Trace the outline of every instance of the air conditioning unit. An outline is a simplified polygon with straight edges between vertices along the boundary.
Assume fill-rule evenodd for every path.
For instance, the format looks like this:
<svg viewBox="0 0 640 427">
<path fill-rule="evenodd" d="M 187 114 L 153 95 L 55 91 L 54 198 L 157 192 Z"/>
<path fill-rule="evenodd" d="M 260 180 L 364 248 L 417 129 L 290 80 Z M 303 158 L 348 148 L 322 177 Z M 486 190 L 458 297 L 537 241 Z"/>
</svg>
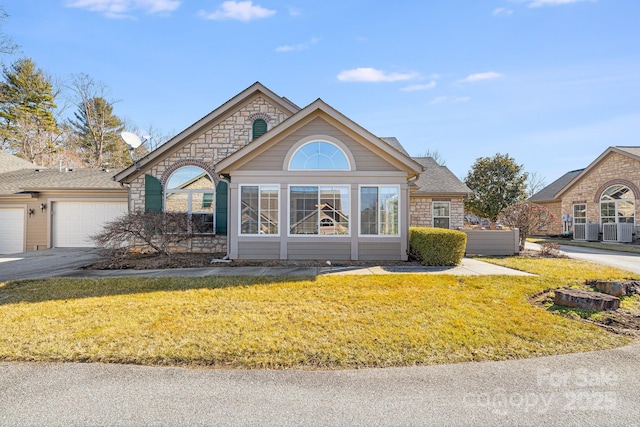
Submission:
<svg viewBox="0 0 640 427">
<path fill-rule="evenodd" d="M 634 224 L 626 223 L 619 223 L 617 231 L 617 241 L 620 242 L 628 243 L 632 242 L 633 238 Z"/>
<path fill-rule="evenodd" d="M 608 242 L 614 242 L 627 243 L 632 242 L 634 225 L 629 223 L 604 223 L 603 226 L 603 241 Z"/>
<path fill-rule="evenodd" d="M 597 223 L 589 223 L 587 224 L 586 225 L 586 231 L 585 240 L 590 241 L 598 241 L 599 237 L 599 224 Z"/>
<path fill-rule="evenodd" d="M 595 223 L 579 223 L 573 225 L 573 240 L 588 241 L 598 241 L 599 237 L 599 224 Z"/>
</svg>

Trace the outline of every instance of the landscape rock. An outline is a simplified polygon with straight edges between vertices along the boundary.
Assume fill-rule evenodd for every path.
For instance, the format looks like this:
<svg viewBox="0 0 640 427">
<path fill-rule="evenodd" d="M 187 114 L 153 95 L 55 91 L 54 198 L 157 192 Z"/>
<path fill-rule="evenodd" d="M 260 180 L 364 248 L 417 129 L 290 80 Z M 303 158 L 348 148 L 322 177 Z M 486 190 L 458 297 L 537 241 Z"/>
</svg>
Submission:
<svg viewBox="0 0 640 427">
<path fill-rule="evenodd" d="M 616 297 L 619 297 L 627 295 L 627 287 L 625 282 L 611 281 L 605 281 L 597 280 L 592 283 L 593 287 L 597 290 Z"/>
<path fill-rule="evenodd" d="M 616 297 L 602 293 L 589 291 L 578 289 L 557 289 L 554 293 L 554 304 L 569 307 L 591 310 L 614 310 L 620 308 L 620 299 Z"/>
</svg>

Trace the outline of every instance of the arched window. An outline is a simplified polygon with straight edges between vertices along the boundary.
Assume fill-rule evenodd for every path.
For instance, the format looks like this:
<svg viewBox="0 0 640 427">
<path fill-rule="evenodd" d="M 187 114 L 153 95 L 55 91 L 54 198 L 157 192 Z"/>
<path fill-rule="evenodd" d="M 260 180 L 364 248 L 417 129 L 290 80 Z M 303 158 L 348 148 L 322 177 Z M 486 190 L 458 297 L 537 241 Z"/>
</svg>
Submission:
<svg viewBox="0 0 640 427">
<path fill-rule="evenodd" d="M 634 223 L 635 213 L 635 197 L 633 192 L 629 187 L 617 184 L 607 188 L 603 193 L 600 200 L 601 214 L 601 223 Z"/>
<path fill-rule="evenodd" d="M 192 232 L 198 234 L 212 234 L 214 230 L 215 194 L 215 186 L 213 181 L 207 172 L 200 168 L 195 166 L 187 166 L 178 169 L 170 176 L 166 184 L 165 199 L 165 212 L 184 213 L 189 215 Z"/>
<path fill-rule="evenodd" d="M 289 170 L 350 170 L 350 164 L 344 152 L 336 145 L 332 143 L 324 141 L 312 141 L 301 146 L 292 157 L 289 166 Z"/>
<path fill-rule="evenodd" d="M 263 119 L 257 119 L 253 121 L 252 130 L 252 140 L 254 140 L 265 134 L 267 131 L 267 122 Z"/>
</svg>

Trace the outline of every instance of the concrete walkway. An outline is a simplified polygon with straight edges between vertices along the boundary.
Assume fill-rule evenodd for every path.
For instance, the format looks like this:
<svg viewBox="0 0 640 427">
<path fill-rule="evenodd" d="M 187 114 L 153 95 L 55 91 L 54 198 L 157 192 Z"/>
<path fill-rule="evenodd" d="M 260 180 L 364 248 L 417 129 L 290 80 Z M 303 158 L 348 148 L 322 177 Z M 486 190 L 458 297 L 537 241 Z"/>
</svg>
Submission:
<svg viewBox="0 0 640 427">
<path fill-rule="evenodd" d="M 133 276 L 156 277 L 196 277 L 219 276 L 292 276 L 297 277 L 327 275 L 372 275 L 395 274 L 429 274 L 472 275 L 506 275 L 531 276 L 532 274 L 503 267 L 472 259 L 464 258 L 460 266 L 448 267 L 433 267 L 409 265 L 405 266 L 392 266 L 352 267 L 348 266 L 318 267 L 268 267 L 256 266 L 236 267 L 228 266 L 205 268 L 177 268 L 153 270 L 76 270 L 60 272 L 56 277 L 112 277 Z"/>
<path fill-rule="evenodd" d="M 120 277 L 125 276 L 158 277 L 253 276 L 278 276 L 311 277 L 330 274 L 353 275 L 410 274 L 492 275 L 516 275 L 523 276 L 531 274 L 491 264 L 475 259 L 464 258 L 461 265 L 452 267 L 428 267 L 409 265 L 364 267 L 360 266 L 346 266 L 338 265 L 318 267 L 282 267 L 213 265 L 206 268 L 178 268 L 151 270 L 88 270 L 80 268 L 100 260 L 99 250 L 91 248 L 56 248 L 46 250 L 7 255 L 0 255 L 0 283 L 13 280 L 36 279 L 51 277 Z"/>
</svg>

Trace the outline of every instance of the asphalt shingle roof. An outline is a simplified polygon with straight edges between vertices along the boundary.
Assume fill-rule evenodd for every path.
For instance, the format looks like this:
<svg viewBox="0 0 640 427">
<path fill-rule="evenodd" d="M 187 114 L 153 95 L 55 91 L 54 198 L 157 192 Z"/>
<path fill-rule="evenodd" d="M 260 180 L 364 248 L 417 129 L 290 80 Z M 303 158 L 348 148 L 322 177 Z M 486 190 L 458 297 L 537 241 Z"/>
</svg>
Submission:
<svg viewBox="0 0 640 427">
<path fill-rule="evenodd" d="M 117 171 L 105 171 L 101 169 L 77 169 L 70 171 L 60 171 L 57 169 L 20 169 L 22 170 L 13 171 L 0 174 L 0 194 L 8 195 L 28 191 L 40 191 L 57 189 L 76 190 L 84 189 L 87 190 L 102 190 L 123 189 L 119 183 L 113 180 L 113 177 Z"/>
<path fill-rule="evenodd" d="M 413 157 L 413 159 L 424 166 L 425 170 L 414 183 L 419 188 L 412 194 L 469 194 L 473 192 L 445 166 L 441 166 L 431 157 Z"/>
<path fill-rule="evenodd" d="M 572 171 L 568 172 L 529 198 L 530 201 L 537 202 L 555 200 L 555 195 L 559 192 L 577 176 L 585 169 L 579 169 Z"/>
<path fill-rule="evenodd" d="M 18 157 L 0 150 L 0 173 L 9 172 L 24 169 L 34 169 L 38 168 L 38 166 L 25 160 Z"/>
</svg>

